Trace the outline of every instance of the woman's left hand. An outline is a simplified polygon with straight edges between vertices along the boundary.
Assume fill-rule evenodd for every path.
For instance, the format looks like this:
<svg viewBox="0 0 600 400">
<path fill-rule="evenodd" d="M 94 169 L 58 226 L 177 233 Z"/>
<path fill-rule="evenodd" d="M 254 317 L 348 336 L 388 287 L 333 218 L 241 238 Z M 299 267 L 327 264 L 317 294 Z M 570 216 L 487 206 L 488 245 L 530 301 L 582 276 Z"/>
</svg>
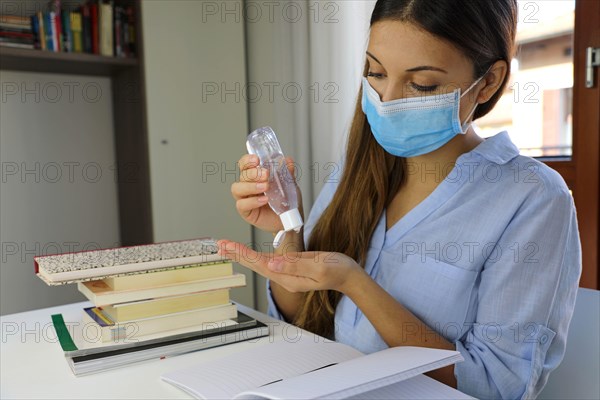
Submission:
<svg viewBox="0 0 600 400">
<path fill-rule="evenodd" d="M 277 283 L 289 292 L 303 292 L 315 290 L 335 290 L 346 294 L 348 289 L 352 287 L 354 282 L 364 274 L 364 270 L 351 258 L 341 253 L 329 252 L 286 252 L 282 255 L 257 252 L 240 243 L 223 240 L 218 240 L 219 254 L 235 261 Z"/>
</svg>

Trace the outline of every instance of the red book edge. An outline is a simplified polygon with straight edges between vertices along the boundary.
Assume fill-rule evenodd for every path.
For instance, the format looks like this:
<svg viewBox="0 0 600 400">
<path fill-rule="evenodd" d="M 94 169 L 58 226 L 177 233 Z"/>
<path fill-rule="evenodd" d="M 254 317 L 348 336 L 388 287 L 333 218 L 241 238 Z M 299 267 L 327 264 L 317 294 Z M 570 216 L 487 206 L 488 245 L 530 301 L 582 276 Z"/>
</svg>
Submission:
<svg viewBox="0 0 600 400">
<path fill-rule="evenodd" d="M 98 4 L 93 2 L 90 6 L 92 37 L 92 52 L 95 54 L 99 54 L 99 42 L 98 9 Z"/>
<path fill-rule="evenodd" d="M 59 11 L 55 13 L 56 34 L 57 43 L 57 51 L 62 51 L 62 21 L 61 12 L 59 9 Z"/>
<path fill-rule="evenodd" d="M 0 31 L 0 36 L 11 37 L 19 37 L 28 38 L 32 38 L 35 36 L 31 33 L 27 33 L 11 32 Z"/>
</svg>

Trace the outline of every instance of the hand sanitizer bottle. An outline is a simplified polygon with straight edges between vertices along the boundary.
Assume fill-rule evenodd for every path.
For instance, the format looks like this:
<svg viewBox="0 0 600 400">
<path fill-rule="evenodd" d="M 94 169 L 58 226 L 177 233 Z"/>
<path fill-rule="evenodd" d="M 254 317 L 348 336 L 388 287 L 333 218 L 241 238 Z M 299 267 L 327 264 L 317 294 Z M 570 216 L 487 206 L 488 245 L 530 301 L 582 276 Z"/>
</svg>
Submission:
<svg viewBox="0 0 600 400">
<path fill-rule="evenodd" d="M 300 213 L 298 209 L 298 195 L 294 179 L 291 175 L 287 167 L 284 156 L 274 131 L 269 127 L 264 127 L 256 130 L 249 134 L 246 143 L 248 152 L 259 157 L 261 167 L 269 170 L 269 187 L 265 194 L 269 199 L 268 203 L 273 211 L 279 216 L 283 224 L 284 230 L 278 232 L 273 243 L 276 249 L 282 243 L 285 236 L 285 232 L 293 230 L 299 232 L 303 225 L 303 221 Z"/>
</svg>

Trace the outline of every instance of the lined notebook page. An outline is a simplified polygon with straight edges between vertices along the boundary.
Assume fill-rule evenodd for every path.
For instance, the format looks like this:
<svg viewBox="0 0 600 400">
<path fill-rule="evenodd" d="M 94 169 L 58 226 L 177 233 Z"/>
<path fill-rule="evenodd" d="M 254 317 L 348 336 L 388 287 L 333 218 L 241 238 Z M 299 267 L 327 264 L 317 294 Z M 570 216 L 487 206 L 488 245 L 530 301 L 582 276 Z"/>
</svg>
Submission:
<svg viewBox="0 0 600 400">
<path fill-rule="evenodd" d="M 298 376 L 267 386 L 253 390 L 244 399 L 260 397 L 273 399 L 296 398 L 318 398 L 339 399 L 351 397 L 408 379 L 428 371 L 452 364 L 463 359 L 459 352 L 455 351 L 416 347 L 394 347 L 353 359 L 329 368 L 322 369 L 311 373 Z"/>
<path fill-rule="evenodd" d="M 463 393 L 453 388 L 443 384 L 425 375 L 419 375 L 409 379 L 348 398 L 354 400 L 402 400 L 425 399 L 448 400 L 474 400 L 474 398 Z"/>
<path fill-rule="evenodd" d="M 279 341 L 230 355 L 221 359 L 203 363 L 193 367 L 167 373 L 161 376 L 163 380 L 178 387 L 197 398 L 216 399 L 231 399 L 241 392 L 259 388 L 263 385 L 282 379 L 288 379 L 325 366 L 334 363 L 339 363 L 362 356 L 360 352 L 346 345 L 338 343 L 321 341 L 315 343 L 311 338 L 293 343 L 285 341 Z"/>
</svg>

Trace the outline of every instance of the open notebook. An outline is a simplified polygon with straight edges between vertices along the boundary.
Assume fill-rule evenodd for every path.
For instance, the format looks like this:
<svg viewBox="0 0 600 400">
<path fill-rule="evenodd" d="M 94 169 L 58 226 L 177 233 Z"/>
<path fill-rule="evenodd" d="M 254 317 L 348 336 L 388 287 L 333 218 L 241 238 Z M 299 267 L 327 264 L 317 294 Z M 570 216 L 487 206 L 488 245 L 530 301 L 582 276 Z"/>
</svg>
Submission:
<svg viewBox="0 0 600 400">
<path fill-rule="evenodd" d="M 257 347 L 214 361 L 203 363 L 193 367 L 166 373 L 160 378 L 197 398 L 212 399 L 231 399 L 337 398 L 368 397 L 368 393 L 378 397 L 402 398 L 400 390 L 409 389 L 405 397 L 441 398 L 471 398 L 455 390 L 423 376 L 418 378 L 422 373 L 461 361 L 462 357 L 459 352 L 416 347 L 397 347 L 366 355 L 344 344 L 326 341 L 302 340 L 294 343 L 282 340 Z M 400 382 L 404 383 L 404 389 L 397 386 Z"/>
</svg>

